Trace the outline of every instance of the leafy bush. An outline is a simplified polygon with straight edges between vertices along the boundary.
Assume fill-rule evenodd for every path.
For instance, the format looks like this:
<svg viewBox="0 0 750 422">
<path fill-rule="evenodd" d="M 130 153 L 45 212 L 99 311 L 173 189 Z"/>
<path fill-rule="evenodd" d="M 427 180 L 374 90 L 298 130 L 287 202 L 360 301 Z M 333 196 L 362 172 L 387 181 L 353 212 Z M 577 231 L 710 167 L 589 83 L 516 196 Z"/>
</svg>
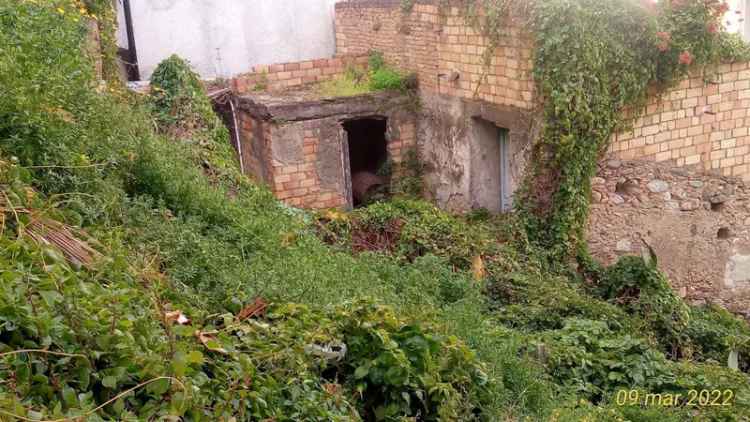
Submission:
<svg viewBox="0 0 750 422">
<path fill-rule="evenodd" d="M 355 211 L 345 221 L 328 225 L 334 238 L 333 242 L 357 247 L 357 240 L 368 233 L 378 234 L 392 231 L 397 227 L 397 231 L 387 238 L 391 244 L 384 248 L 375 248 L 387 251 L 402 260 L 411 261 L 419 257 L 429 254 L 445 258 L 452 264 L 464 269 L 470 268 L 474 259 L 483 251 L 490 247 L 492 240 L 487 232 L 465 224 L 459 219 L 423 201 L 401 198 L 396 198 L 389 202 L 379 202 Z M 370 241 L 364 246 L 374 245 Z"/>
<path fill-rule="evenodd" d="M 616 264 L 606 269 L 596 289 L 599 295 L 606 300 L 616 303 L 632 315 L 636 315 L 649 324 L 654 340 L 661 344 L 665 352 L 673 356 L 679 355 L 686 340 L 684 332 L 688 325 L 689 317 L 689 307 L 674 293 L 665 277 L 656 266 L 655 258 L 648 264 L 641 257 L 627 256 L 621 258 Z"/>
<path fill-rule="evenodd" d="M 213 111 L 212 106 L 198 75 L 192 70 L 187 62 L 176 55 L 172 55 L 160 63 L 152 74 L 150 84 L 150 99 L 153 109 L 153 113 L 157 118 L 161 127 L 169 127 L 173 125 L 187 126 L 187 128 L 200 127 L 217 127 L 221 125 Z"/>
<path fill-rule="evenodd" d="M 371 89 L 375 91 L 388 90 L 401 90 L 405 89 L 404 82 L 404 77 L 396 70 L 386 68 L 382 68 L 371 72 L 369 78 L 370 80 L 369 85 Z"/>
<path fill-rule="evenodd" d="M 405 91 L 409 88 L 408 85 L 409 77 L 394 69 L 386 64 L 382 53 L 375 51 L 370 51 L 368 58 L 368 67 L 367 72 L 352 66 L 348 67 L 346 71 L 343 75 L 321 84 L 319 91 L 323 96 L 332 97 L 360 95 L 371 92 L 390 90 Z"/>
<path fill-rule="evenodd" d="M 690 309 L 690 319 L 686 331 L 686 335 L 690 340 L 692 348 L 693 358 L 700 361 L 706 361 L 721 364 L 726 363 L 731 352 L 738 353 L 739 367 L 745 372 L 750 371 L 750 327 L 736 317 L 725 310 L 713 305 L 703 307 L 695 307 Z"/>
<path fill-rule="evenodd" d="M 547 361 L 553 376 L 563 385 L 569 385 L 585 397 L 595 400 L 600 400 L 605 392 L 615 391 L 620 388 L 642 387 L 652 391 L 657 391 L 665 384 L 674 380 L 669 370 L 666 358 L 661 354 L 653 349 L 643 340 L 626 335 L 615 335 L 605 322 L 581 319 L 568 319 L 561 330 L 556 330 L 542 336 L 543 344 L 550 349 Z"/>
<path fill-rule="evenodd" d="M 406 325 L 387 309 L 369 306 L 359 307 L 345 313 L 344 337 L 348 343 L 347 369 L 353 389 L 365 397 L 365 420 L 387 420 L 399 417 L 418 417 L 423 420 L 472 420 L 479 411 L 479 401 L 485 394 L 482 390 L 489 382 L 484 370 L 470 350 L 453 338 L 441 338 L 427 332 L 417 325 Z M 466 397 L 464 392 L 469 391 L 473 397 Z"/>
</svg>

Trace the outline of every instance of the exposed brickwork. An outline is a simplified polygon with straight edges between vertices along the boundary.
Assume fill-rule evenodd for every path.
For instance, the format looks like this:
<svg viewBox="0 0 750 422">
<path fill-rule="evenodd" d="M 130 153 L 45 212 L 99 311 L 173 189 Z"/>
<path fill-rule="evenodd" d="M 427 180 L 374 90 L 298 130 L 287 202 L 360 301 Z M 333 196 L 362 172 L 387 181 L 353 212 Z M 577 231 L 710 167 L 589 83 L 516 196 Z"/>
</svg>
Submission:
<svg viewBox="0 0 750 422">
<path fill-rule="evenodd" d="M 610 151 L 613 156 L 624 159 L 642 159 L 659 162 L 669 162 L 677 166 L 695 166 L 707 171 L 725 176 L 737 176 L 750 181 L 750 138 L 749 134 L 750 122 L 750 68 L 747 62 L 721 66 L 718 73 L 707 82 L 698 75 L 682 81 L 679 85 L 658 96 L 654 96 L 646 107 L 645 113 L 634 121 L 631 129 L 618 134 L 613 139 Z"/>
<path fill-rule="evenodd" d="M 593 180 L 593 203 L 589 231 L 590 244 L 595 255 L 610 264 L 623 254 L 639 254 L 645 243 L 653 248 L 675 289 L 690 301 L 713 301 L 734 310 L 748 312 L 750 300 L 750 232 L 750 202 L 747 188 L 736 178 L 750 179 L 750 65 L 742 63 L 721 66 L 708 83 L 700 75 L 691 76 L 660 96 L 653 95 L 642 115 L 633 121 L 633 128 L 613 136 L 609 157 L 603 161 L 599 176 Z M 469 26 L 456 8 L 439 8 L 440 0 L 418 0 L 410 13 L 402 12 L 400 0 L 350 0 L 336 5 L 337 45 L 339 54 L 362 54 L 371 49 L 382 51 L 388 61 L 418 74 L 423 103 L 419 134 L 422 158 L 432 170 L 427 172 L 425 181 L 439 205 L 456 210 L 467 210 L 478 197 L 471 187 L 471 153 L 479 141 L 475 133 L 478 121 L 493 122 L 497 127 L 513 128 L 507 119 L 488 118 L 488 109 L 507 106 L 519 122 L 528 117 L 530 125 L 515 124 L 517 136 L 526 128 L 526 144 L 534 139 L 538 117 L 532 72 L 532 43 L 512 18 L 488 67 L 482 57 L 488 41 Z M 516 142 L 511 129 L 511 146 L 520 152 L 524 147 Z"/>
<path fill-rule="evenodd" d="M 506 30 L 507 35 L 501 38 L 488 65 L 482 57 L 490 40 L 478 33 L 469 25 L 456 7 L 441 8 L 436 2 L 418 2 L 409 13 L 403 12 L 399 2 L 387 0 L 345 1 L 336 5 L 336 28 L 337 50 L 339 54 L 363 54 L 371 50 L 378 50 L 384 53 L 388 61 L 408 70 L 417 72 L 422 90 L 463 98 L 483 100 L 490 103 L 528 109 L 533 108 L 534 86 L 531 73 L 533 44 L 513 19 L 509 19 Z"/>
<path fill-rule="evenodd" d="M 342 55 L 337 57 L 311 60 L 300 62 L 255 66 L 249 73 L 238 76 L 233 79 L 233 88 L 236 93 L 243 94 L 258 90 L 280 91 L 285 89 L 329 80 L 344 73 L 348 66 L 366 66 L 368 57 L 361 55 Z"/>
<path fill-rule="evenodd" d="M 297 164 L 284 163 L 272 158 L 272 165 L 270 186 L 276 197 L 291 206 L 317 209 L 341 207 L 345 206 L 347 202 L 342 189 L 332 189 L 322 186 L 318 172 L 318 168 L 320 145 L 322 136 L 321 129 L 324 121 L 314 120 L 300 123 L 293 123 L 304 135 L 302 147 L 302 161 Z M 285 139 L 275 138 L 269 142 L 285 142 Z"/>
<path fill-rule="evenodd" d="M 253 116 L 247 113 L 239 113 L 238 116 L 240 128 L 241 140 L 241 149 L 244 168 L 243 171 L 257 180 L 261 182 L 265 182 L 270 178 L 266 165 L 265 160 L 270 154 L 270 150 L 266 142 L 268 136 L 267 131 L 267 125 L 264 121 Z"/>
<path fill-rule="evenodd" d="M 277 160 L 272 160 L 269 184 L 276 197 L 291 206 L 314 209 L 338 208 L 347 207 L 348 199 L 341 189 L 331 189 L 323 186 L 318 170 L 320 144 L 325 141 L 326 127 L 339 124 L 328 119 L 321 119 L 292 124 L 297 125 L 304 131 L 303 154 L 303 161 L 298 164 L 291 164 L 283 163 Z M 389 124 L 389 134 L 400 134 L 398 138 L 387 137 L 387 147 L 389 156 L 396 166 L 402 162 L 405 149 L 416 144 L 414 121 L 405 121 Z M 269 142 L 283 142 L 283 139 L 273 138 Z"/>
<path fill-rule="evenodd" d="M 350 205 L 344 158 L 345 133 L 342 123 L 348 119 L 369 118 L 386 118 L 387 122 L 385 135 L 388 157 L 393 164 L 394 175 L 398 176 L 407 150 L 416 147 L 417 120 L 415 114 L 408 109 L 410 99 L 396 94 L 384 93 L 332 100 L 300 102 L 266 94 L 241 98 L 240 111 L 242 149 L 245 172 L 268 185 L 277 198 L 291 206 L 315 209 L 344 208 Z M 304 117 L 301 113 L 312 111 L 312 117 Z"/>
</svg>

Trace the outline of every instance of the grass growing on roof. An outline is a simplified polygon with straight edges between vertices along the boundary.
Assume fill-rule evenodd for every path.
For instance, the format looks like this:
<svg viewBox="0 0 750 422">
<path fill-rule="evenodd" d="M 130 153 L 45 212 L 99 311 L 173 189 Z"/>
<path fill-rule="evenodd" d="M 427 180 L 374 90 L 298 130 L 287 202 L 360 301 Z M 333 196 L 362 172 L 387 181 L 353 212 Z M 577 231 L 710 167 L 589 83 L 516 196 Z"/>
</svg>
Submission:
<svg viewBox="0 0 750 422">
<path fill-rule="evenodd" d="M 325 97 L 343 97 L 360 95 L 375 92 L 389 90 L 404 91 L 408 89 L 407 84 L 408 76 L 386 64 L 381 52 L 371 51 L 368 58 L 368 67 L 365 69 L 352 65 L 347 68 L 343 75 L 334 78 L 329 81 L 322 82 L 319 87 L 320 94 Z"/>
</svg>

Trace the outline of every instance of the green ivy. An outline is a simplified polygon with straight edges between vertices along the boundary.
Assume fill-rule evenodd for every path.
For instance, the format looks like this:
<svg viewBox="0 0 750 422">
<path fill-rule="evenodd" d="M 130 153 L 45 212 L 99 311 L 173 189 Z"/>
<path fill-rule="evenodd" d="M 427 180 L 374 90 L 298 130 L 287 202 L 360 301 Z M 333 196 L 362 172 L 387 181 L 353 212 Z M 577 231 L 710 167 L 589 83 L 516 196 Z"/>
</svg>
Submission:
<svg viewBox="0 0 750 422">
<path fill-rule="evenodd" d="M 544 127 L 533 151 L 532 166 L 517 205 L 526 221 L 527 230 L 531 238 L 540 244 L 553 249 L 561 259 L 572 254 L 586 255 L 584 230 L 587 222 L 591 192 L 591 179 L 595 174 L 598 160 L 607 149 L 612 134 L 625 123 L 623 113 L 626 108 L 638 109 L 644 103 L 649 86 L 669 86 L 695 67 L 715 65 L 728 56 L 735 59 L 745 54 L 746 46 L 730 54 L 722 50 L 726 36 L 720 29 L 725 4 L 717 0 L 664 1 L 650 7 L 630 0 L 597 1 L 593 0 L 546 0 L 536 2 L 531 12 L 532 31 L 536 36 L 534 73 L 540 97 L 544 99 Z"/>
<path fill-rule="evenodd" d="M 748 46 L 736 37 L 723 32 L 721 19 L 728 7 L 722 0 L 664 0 L 657 4 L 632 0 L 599 1 L 595 0 L 460 0 L 460 9 L 467 22 L 488 38 L 489 44 L 484 53 L 484 64 L 488 65 L 500 40 L 507 35 L 507 22 L 511 15 L 528 26 L 535 39 L 534 75 L 539 98 L 543 99 L 544 127 L 533 148 L 530 169 L 515 206 L 523 217 L 529 238 L 537 244 L 552 251 L 552 256 L 564 261 L 573 254 L 587 262 L 584 232 L 588 216 L 592 179 L 599 158 L 606 151 L 613 133 L 627 123 L 623 118 L 625 109 L 639 110 L 644 103 L 649 86 L 668 87 L 692 69 L 710 68 L 724 60 L 748 60 Z M 450 5 L 446 2 L 441 2 L 441 10 Z"/>
</svg>

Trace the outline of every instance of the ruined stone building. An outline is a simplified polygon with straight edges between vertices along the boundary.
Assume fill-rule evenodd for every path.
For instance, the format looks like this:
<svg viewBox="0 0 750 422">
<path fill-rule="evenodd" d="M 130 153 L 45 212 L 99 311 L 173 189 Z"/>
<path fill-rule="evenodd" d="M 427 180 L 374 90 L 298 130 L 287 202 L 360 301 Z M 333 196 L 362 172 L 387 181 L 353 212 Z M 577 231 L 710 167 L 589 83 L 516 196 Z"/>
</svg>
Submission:
<svg viewBox="0 0 750 422">
<path fill-rule="evenodd" d="M 509 18 L 506 32 L 486 67 L 482 55 L 489 41 L 467 24 L 456 8 L 441 9 L 438 0 L 418 0 L 410 11 L 403 10 L 401 0 L 350 0 L 336 3 L 336 57 L 325 59 L 259 66 L 233 80 L 233 88 L 239 100 L 244 171 L 269 185 L 277 196 L 290 205 L 309 208 L 350 207 L 356 204 L 351 182 L 360 171 L 372 171 L 388 159 L 398 166 L 408 148 L 415 148 L 425 168 L 426 197 L 452 212 L 481 208 L 496 212 L 507 210 L 524 171 L 524 159 L 539 127 L 538 106 L 532 74 L 533 38 Z M 595 179 L 589 240 L 595 255 L 609 263 L 624 254 L 636 254 L 647 245 L 652 247 L 679 293 L 690 300 L 716 302 L 740 311 L 750 312 L 750 206 L 744 181 L 750 178 L 750 67 L 747 63 L 724 64 L 709 82 L 699 75 L 685 80 L 667 92 L 653 97 L 646 110 L 627 131 L 614 135 L 609 153 L 601 160 L 600 175 Z M 383 53 L 388 62 L 418 75 L 420 108 L 415 109 L 404 95 L 379 93 L 345 98 L 319 98 L 304 87 L 342 74 L 350 63 L 366 64 L 366 54 L 373 49 Z"/>
</svg>

